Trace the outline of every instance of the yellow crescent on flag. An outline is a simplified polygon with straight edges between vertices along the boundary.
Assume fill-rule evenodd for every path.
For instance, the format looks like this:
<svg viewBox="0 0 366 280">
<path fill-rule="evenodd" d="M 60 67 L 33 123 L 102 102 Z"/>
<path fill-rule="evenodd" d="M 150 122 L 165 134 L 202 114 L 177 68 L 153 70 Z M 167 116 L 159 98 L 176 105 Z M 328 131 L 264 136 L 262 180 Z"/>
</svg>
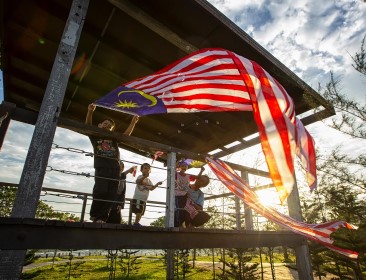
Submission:
<svg viewBox="0 0 366 280">
<path fill-rule="evenodd" d="M 151 101 L 151 104 L 147 106 L 149 107 L 152 107 L 156 105 L 157 103 L 157 99 L 153 96 L 147 94 L 140 90 L 134 90 L 132 91 L 137 93 L 139 94 L 145 98 L 146 99 Z M 130 92 L 133 90 L 124 90 L 119 92 L 118 93 L 117 95 L 119 96 L 124 93 L 126 92 Z M 140 106 L 135 106 L 138 107 Z"/>
</svg>

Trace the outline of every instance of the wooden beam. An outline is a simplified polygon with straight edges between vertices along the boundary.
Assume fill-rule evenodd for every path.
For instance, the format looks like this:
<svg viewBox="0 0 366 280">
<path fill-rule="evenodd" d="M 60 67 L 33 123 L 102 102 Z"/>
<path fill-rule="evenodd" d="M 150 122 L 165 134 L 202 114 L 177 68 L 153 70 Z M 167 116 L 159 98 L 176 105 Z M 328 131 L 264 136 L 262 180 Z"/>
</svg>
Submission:
<svg viewBox="0 0 366 280">
<path fill-rule="evenodd" d="M 269 172 L 264 171 L 253 168 L 242 166 L 241 165 L 230 162 L 226 162 L 229 166 L 236 170 L 241 171 L 245 171 L 251 174 L 264 177 L 270 178 L 270 176 Z"/>
<path fill-rule="evenodd" d="M 244 141 L 239 144 L 236 145 L 229 148 L 220 147 L 220 149 L 223 151 L 220 151 L 212 155 L 214 157 L 219 158 L 224 156 L 229 155 L 236 152 L 250 147 L 260 143 L 260 138 L 258 137 L 256 137 L 248 141 Z"/>
<path fill-rule="evenodd" d="M 229 193 L 225 193 L 217 195 L 205 196 L 205 200 L 210 200 L 225 197 L 229 197 L 234 196 L 234 193 L 230 192 Z M 253 192 L 254 191 L 257 191 L 276 187 L 272 184 L 267 184 L 265 185 L 258 186 L 256 187 L 252 187 Z"/>
<path fill-rule="evenodd" d="M 2 237 L 0 240 L 0 250 L 44 249 L 120 249 L 124 248 L 139 249 L 176 249 L 199 248 L 252 248 L 257 247 L 294 246 L 305 244 L 306 239 L 294 233 L 286 231 L 267 231 L 263 232 L 253 231 L 209 229 L 188 229 L 147 227 L 135 228 L 133 226 L 110 224 L 104 224 L 69 222 L 50 220 L 30 219 L 8 218 L 0 218 L 0 233 Z"/>
<path fill-rule="evenodd" d="M 15 109 L 15 104 L 3 101 L 1 105 L 0 103 L 0 150 L 1 150 L 6 134 L 10 122 L 11 116 L 12 114 Z"/>
<path fill-rule="evenodd" d="M 110 3 L 128 15 L 148 28 L 160 36 L 174 45 L 184 52 L 188 54 L 198 50 L 198 48 L 183 39 L 178 35 L 170 29 L 158 21 L 156 20 L 133 4 L 129 1 L 119 0 L 108 0 Z"/>
</svg>

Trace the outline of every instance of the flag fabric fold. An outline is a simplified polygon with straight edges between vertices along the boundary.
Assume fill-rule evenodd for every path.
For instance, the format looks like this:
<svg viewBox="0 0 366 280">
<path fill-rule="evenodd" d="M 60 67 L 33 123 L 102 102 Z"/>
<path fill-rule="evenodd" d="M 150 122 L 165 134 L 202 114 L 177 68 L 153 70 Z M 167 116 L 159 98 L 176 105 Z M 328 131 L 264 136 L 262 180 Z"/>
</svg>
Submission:
<svg viewBox="0 0 366 280">
<path fill-rule="evenodd" d="M 327 247 L 332 250 L 351 258 L 358 258 L 358 253 L 353 251 L 335 246 L 332 239 L 330 238 L 330 234 L 337 230 L 338 228 L 343 227 L 351 229 L 355 229 L 353 226 L 343 221 L 337 221 L 318 224 L 308 224 L 294 219 L 281 213 L 272 207 L 262 205 L 257 195 L 243 179 L 232 169 L 226 164 L 220 160 L 216 159 L 215 160 L 207 157 L 206 160 L 211 169 L 224 185 L 240 199 L 259 214 L 268 219 L 288 229 L 309 239 L 319 243 Z"/>
<path fill-rule="evenodd" d="M 258 127 L 262 147 L 271 176 L 282 203 L 287 197 L 294 186 L 294 158 L 295 154 L 299 156 L 306 172 L 309 185 L 312 190 L 316 185 L 315 149 L 309 149 L 312 140 L 310 135 L 295 116 L 293 101 L 282 86 L 258 64 L 234 53 L 224 49 L 203 49 L 179 60 L 154 74 L 132 81 L 120 86 L 94 103 L 99 106 L 141 116 L 150 114 L 173 113 L 184 113 L 206 111 L 214 112 L 227 111 L 253 111 L 254 117 Z"/>
<path fill-rule="evenodd" d="M 301 166 L 305 169 L 307 182 L 310 189 L 312 191 L 317 188 L 316 166 L 315 147 L 314 140 L 298 118 L 296 118 L 296 154 L 299 158 L 301 162 Z"/>
</svg>

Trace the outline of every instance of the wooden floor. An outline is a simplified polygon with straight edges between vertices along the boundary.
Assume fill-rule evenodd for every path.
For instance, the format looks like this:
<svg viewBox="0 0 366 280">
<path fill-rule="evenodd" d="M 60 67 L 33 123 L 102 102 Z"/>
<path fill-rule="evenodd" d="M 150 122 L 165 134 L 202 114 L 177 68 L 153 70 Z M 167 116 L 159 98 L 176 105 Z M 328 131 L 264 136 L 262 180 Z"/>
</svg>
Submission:
<svg viewBox="0 0 366 280">
<path fill-rule="evenodd" d="M 285 246 L 290 247 L 307 243 L 303 237 L 288 231 L 249 231 L 237 230 L 203 229 L 198 228 L 190 229 L 170 228 L 148 227 L 142 227 L 136 228 L 132 226 L 112 224 L 98 224 L 86 222 L 81 223 L 77 222 L 68 222 L 53 220 L 9 218 L 0 218 L 0 250 L 36 249 L 121 249 L 125 248 L 138 249 L 179 249 L 202 248 L 244 248 Z"/>
</svg>

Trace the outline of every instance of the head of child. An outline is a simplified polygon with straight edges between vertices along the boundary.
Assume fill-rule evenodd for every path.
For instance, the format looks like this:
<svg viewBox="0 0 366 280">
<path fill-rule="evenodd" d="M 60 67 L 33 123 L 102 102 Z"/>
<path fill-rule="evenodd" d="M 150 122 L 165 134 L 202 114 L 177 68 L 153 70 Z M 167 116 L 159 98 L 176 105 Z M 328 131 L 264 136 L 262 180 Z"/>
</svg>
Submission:
<svg viewBox="0 0 366 280">
<path fill-rule="evenodd" d="M 201 188 L 205 187 L 209 184 L 210 180 L 210 179 L 207 175 L 203 175 L 199 177 L 198 177 L 195 182 L 194 185 L 195 183 L 196 188 Z"/>
<path fill-rule="evenodd" d="M 115 123 L 114 120 L 108 118 L 108 119 L 103 120 L 103 121 L 98 124 L 98 127 L 106 130 L 113 131 L 115 127 Z"/>
<path fill-rule="evenodd" d="M 188 167 L 188 164 L 187 163 L 183 161 L 184 162 L 179 163 L 179 172 L 183 174 L 187 171 Z"/>
<path fill-rule="evenodd" d="M 151 167 L 150 164 L 146 163 L 143 163 L 140 168 L 141 171 L 143 175 L 147 176 L 149 175 L 151 171 Z"/>
</svg>

